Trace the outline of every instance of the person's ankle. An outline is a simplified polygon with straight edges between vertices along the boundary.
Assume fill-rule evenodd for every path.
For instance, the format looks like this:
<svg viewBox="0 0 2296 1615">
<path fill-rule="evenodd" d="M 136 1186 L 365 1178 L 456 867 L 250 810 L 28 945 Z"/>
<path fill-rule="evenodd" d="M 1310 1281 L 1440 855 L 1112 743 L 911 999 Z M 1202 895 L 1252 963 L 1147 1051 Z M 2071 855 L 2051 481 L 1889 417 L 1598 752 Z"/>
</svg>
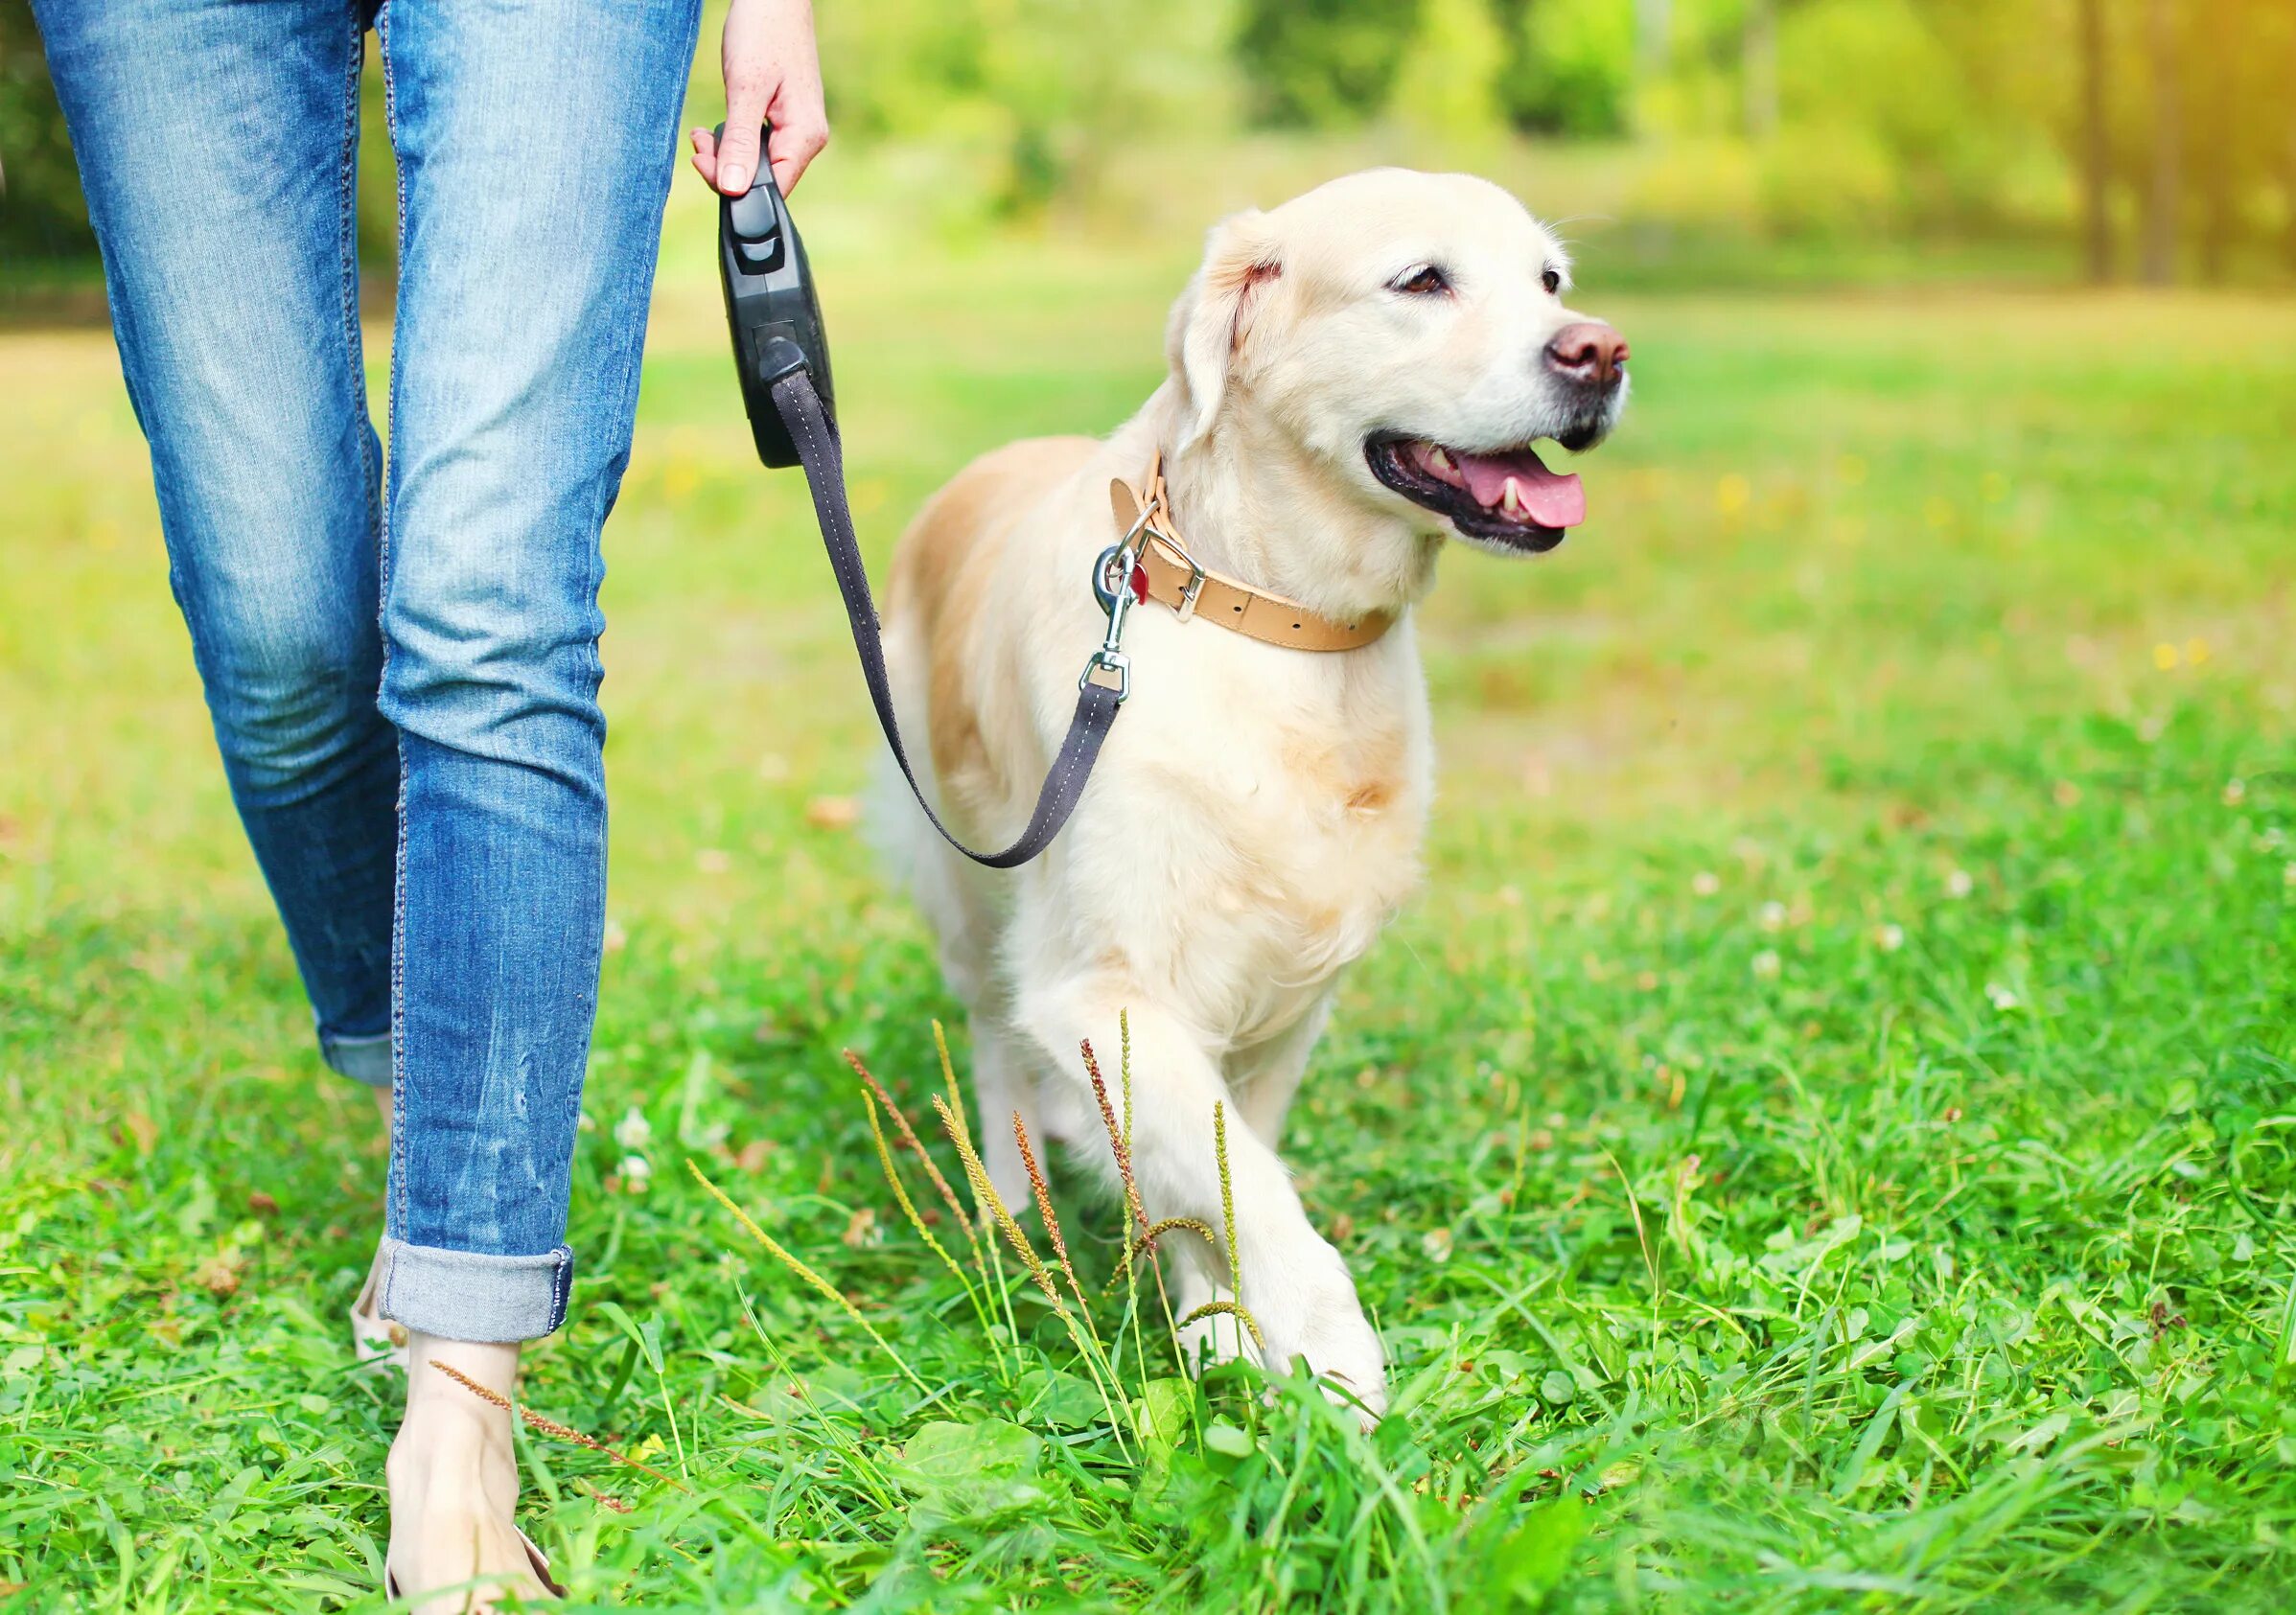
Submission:
<svg viewBox="0 0 2296 1615">
<path fill-rule="evenodd" d="M 409 1348 L 414 1365 L 428 1372 L 408 1378 L 408 1404 L 433 1398 L 447 1402 L 462 1401 L 491 1407 L 506 1419 L 510 1417 L 509 1404 L 514 1395 L 522 1349 L 519 1343 L 475 1343 L 456 1341 L 416 1330 L 410 1334 Z"/>
<path fill-rule="evenodd" d="M 411 1337 L 406 1409 L 391 1449 L 391 1463 L 411 1481 L 418 1470 L 427 1478 L 496 1465 L 508 1465 L 515 1476 L 514 1414 L 509 1400 L 514 1388 L 518 1348 L 451 1342 L 417 1332 Z"/>
</svg>

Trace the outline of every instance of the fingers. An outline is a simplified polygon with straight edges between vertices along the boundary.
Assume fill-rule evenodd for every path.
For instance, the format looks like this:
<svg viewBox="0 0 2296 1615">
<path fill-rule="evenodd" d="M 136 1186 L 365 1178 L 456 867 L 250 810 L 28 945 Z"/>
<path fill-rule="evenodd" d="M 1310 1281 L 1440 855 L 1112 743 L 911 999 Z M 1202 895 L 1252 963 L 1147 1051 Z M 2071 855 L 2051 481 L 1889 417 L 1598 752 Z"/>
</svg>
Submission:
<svg viewBox="0 0 2296 1615">
<path fill-rule="evenodd" d="M 760 127 L 765 115 L 770 90 L 761 72 L 730 71 L 728 77 L 728 111 L 723 137 L 716 143 L 715 171 L 710 182 L 725 196 L 738 196 L 748 192 L 759 159 Z"/>
<path fill-rule="evenodd" d="M 778 106 L 768 143 L 768 155 L 777 185 L 785 196 L 793 192 L 810 162 L 826 145 L 830 134 L 821 108 L 819 85 L 813 87 L 813 104 L 810 112 L 800 110 L 794 113 Z M 788 103 L 790 86 L 785 85 L 779 102 Z"/>
<path fill-rule="evenodd" d="M 828 130 L 823 123 L 792 124 L 774 122 L 766 152 L 777 185 L 785 196 L 791 192 L 809 164 L 828 143 Z M 739 195 L 732 178 L 733 165 L 725 158 L 734 146 L 730 136 L 722 149 L 712 130 L 698 127 L 690 131 L 691 164 L 703 180 L 717 189 L 721 167 L 729 173 L 723 191 L 728 195 Z"/>
<path fill-rule="evenodd" d="M 718 191 L 731 197 L 747 193 L 762 161 L 769 161 L 777 188 L 788 195 L 829 137 L 809 0 L 731 0 L 721 45 L 728 111 L 722 137 L 713 139 L 705 131 L 695 130 L 693 163 L 698 173 Z M 770 120 L 772 127 L 768 151 L 759 151 L 760 126 Z"/>
</svg>

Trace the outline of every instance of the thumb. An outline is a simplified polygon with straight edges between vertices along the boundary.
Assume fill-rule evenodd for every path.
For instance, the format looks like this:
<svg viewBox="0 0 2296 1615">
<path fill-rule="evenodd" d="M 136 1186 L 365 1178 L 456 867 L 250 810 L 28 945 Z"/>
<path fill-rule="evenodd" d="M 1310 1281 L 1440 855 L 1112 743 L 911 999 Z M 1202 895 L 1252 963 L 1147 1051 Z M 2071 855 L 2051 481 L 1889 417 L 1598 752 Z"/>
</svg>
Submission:
<svg viewBox="0 0 2296 1615">
<path fill-rule="evenodd" d="M 736 197 L 747 193 L 757 169 L 764 99 L 760 93 L 737 86 L 729 96 L 729 107 L 724 135 L 718 147 L 715 186 L 724 195 Z"/>
</svg>

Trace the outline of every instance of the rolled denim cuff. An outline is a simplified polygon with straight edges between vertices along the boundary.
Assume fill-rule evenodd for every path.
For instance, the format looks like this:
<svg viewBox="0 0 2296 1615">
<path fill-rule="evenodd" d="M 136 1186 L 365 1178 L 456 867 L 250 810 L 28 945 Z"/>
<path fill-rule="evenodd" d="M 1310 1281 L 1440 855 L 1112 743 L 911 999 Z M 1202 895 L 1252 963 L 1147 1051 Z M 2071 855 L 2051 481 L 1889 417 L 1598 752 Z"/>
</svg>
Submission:
<svg viewBox="0 0 2296 1615">
<path fill-rule="evenodd" d="M 393 1081 L 392 1037 L 389 1031 L 358 1036 L 333 1033 L 322 1027 L 318 1035 L 323 1060 L 334 1072 L 368 1086 L 387 1089 Z"/>
<path fill-rule="evenodd" d="M 416 1331 L 469 1343 L 513 1343 L 552 1334 L 564 1322 L 574 1265 L 569 1246 L 535 1256 L 494 1256 L 418 1246 L 386 1236 L 379 1250 L 383 1265 L 379 1304 L 383 1316 Z"/>
</svg>

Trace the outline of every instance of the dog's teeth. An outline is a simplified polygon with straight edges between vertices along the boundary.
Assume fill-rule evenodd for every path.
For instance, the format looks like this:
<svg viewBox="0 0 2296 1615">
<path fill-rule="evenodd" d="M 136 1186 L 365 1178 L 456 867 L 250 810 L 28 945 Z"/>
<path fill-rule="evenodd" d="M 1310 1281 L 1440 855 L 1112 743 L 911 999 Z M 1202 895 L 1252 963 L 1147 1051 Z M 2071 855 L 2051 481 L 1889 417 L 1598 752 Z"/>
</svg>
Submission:
<svg viewBox="0 0 2296 1615">
<path fill-rule="evenodd" d="M 1529 513 L 1521 497 L 1517 478 L 1509 477 L 1505 482 L 1499 508 L 1504 515 L 1515 519 L 1524 519 Z"/>
<path fill-rule="evenodd" d="M 1431 448 L 1426 458 L 1428 468 L 1436 473 L 1446 474 L 1454 473 L 1456 470 L 1455 461 L 1449 452 L 1438 446 Z"/>
</svg>

